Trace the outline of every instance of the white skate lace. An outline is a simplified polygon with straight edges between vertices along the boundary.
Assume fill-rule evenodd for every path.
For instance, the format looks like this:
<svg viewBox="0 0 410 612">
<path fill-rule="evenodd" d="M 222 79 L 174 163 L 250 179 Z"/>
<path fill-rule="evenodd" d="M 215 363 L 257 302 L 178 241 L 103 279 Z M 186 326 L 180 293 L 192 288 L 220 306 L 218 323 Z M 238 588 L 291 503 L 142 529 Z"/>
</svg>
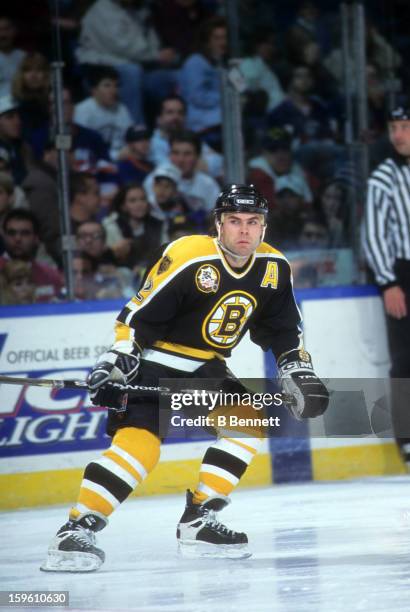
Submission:
<svg viewBox="0 0 410 612">
<path fill-rule="evenodd" d="M 229 535 L 233 535 L 235 532 L 224 525 L 217 520 L 215 511 L 207 510 L 204 516 L 207 525 L 208 525 L 217 531 Z"/>
<path fill-rule="evenodd" d="M 96 541 L 95 534 L 91 531 L 78 526 L 76 529 L 71 530 L 67 530 L 67 534 L 71 537 L 77 541 L 82 545 L 89 547 L 95 545 Z"/>
</svg>

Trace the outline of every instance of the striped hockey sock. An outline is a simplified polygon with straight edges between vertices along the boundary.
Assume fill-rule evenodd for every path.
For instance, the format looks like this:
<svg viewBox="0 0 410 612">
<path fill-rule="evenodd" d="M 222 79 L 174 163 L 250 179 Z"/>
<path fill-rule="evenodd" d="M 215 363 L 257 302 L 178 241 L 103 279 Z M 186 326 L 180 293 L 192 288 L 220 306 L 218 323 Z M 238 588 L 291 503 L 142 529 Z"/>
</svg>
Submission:
<svg viewBox="0 0 410 612">
<path fill-rule="evenodd" d="M 156 465 L 159 459 L 160 451 L 160 440 L 153 434 L 147 430 L 130 427 L 117 430 L 111 445 L 103 454 L 101 458 L 88 464 L 85 470 L 77 503 L 70 511 L 70 519 L 75 519 L 85 512 L 98 512 L 108 517 L 130 494 L 146 477 Z"/>
<path fill-rule="evenodd" d="M 203 503 L 208 497 L 220 494 L 228 496 L 236 486 L 257 452 L 261 442 L 259 438 L 222 438 L 206 450 L 200 470 L 200 480 L 198 485 L 194 492 L 193 502 L 199 504 Z"/>
</svg>

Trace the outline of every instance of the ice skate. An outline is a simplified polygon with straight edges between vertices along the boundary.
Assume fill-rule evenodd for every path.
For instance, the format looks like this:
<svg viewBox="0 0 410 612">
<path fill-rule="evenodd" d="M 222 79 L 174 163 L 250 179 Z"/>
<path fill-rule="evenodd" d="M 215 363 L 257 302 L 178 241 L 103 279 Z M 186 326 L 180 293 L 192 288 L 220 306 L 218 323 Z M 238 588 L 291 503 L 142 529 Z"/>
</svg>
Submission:
<svg viewBox="0 0 410 612">
<path fill-rule="evenodd" d="M 42 571 L 59 572 L 90 572 L 98 570 L 105 560 L 105 553 L 94 545 L 96 544 L 95 532 L 99 531 L 105 527 L 108 521 L 102 514 L 89 512 L 82 514 L 77 520 L 70 520 L 59 529 L 56 535 L 50 544 L 46 560 L 40 568 Z"/>
<path fill-rule="evenodd" d="M 221 510 L 230 503 L 230 499 L 222 495 L 209 497 L 202 505 L 193 504 L 193 494 L 188 489 L 185 510 L 177 527 L 177 536 L 180 554 L 186 557 L 242 558 L 250 557 L 252 553 L 248 550 L 248 539 L 246 534 L 233 531 L 217 521 L 215 513 Z"/>
</svg>

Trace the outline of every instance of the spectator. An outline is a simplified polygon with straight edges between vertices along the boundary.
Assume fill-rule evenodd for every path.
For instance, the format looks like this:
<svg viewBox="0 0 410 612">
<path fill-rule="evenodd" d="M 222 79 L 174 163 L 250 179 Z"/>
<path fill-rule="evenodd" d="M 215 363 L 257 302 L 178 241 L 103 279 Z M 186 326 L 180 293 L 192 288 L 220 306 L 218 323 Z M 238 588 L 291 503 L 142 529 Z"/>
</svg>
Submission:
<svg viewBox="0 0 410 612">
<path fill-rule="evenodd" d="M 350 213 L 348 197 L 348 191 L 346 183 L 339 180 L 333 180 L 324 185 L 319 201 L 321 214 L 324 215 L 329 235 L 329 248 L 342 248 L 348 246 L 348 239 L 349 219 Z"/>
<path fill-rule="evenodd" d="M 300 4 L 297 14 L 295 22 L 288 31 L 286 43 L 288 54 L 292 62 L 296 62 L 301 49 L 307 44 L 313 42 L 319 45 L 321 51 L 326 52 L 330 42 L 328 33 L 321 19 L 317 3 L 310 1 L 305 1 Z"/>
<path fill-rule="evenodd" d="M 329 236 L 325 221 L 318 215 L 311 215 L 305 219 L 302 225 L 297 246 L 302 250 L 325 249 L 329 247 Z"/>
<path fill-rule="evenodd" d="M 121 189 L 115 198 L 113 204 L 114 212 L 102 221 L 107 235 L 107 244 L 114 252 L 119 263 L 135 270 L 135 266 L 145 267 L 150 257 L 151 253 L 161 245 L 163 230 L 163 222 L 151 215 L 149 203 L 143 187 L 134 182 Z"/>
<path fill-rule="evenodd" d="M 75 232 L 80 225 L 88 221 L 96 221 L 100 210 L 100 191 L 98 183 L 96 179 L 92 174 L 86 173 L 77 173 L 72 176 L 70 187 L 70 214 L 72 230 Z"/>
<path fill-rule="evenodd" d="M 188 131 L 182 131 L 173 135 L 170 142 L 171 146 L 170 159 L 171 163 L 179 169 L 181 173 L 181 178 L 178 185 L 178 189 L 186 202 L 191 218 L 194 217 L 198 228 L 205 228 L 206 222 L 206 217 L 213 209 L 213 203 L 220 192 L 220 188 L 218 184 L 212 177 L 197 169 L 198 165 L 201 148 L 201 144 L 198 136 L 192 132 Z M 143 182 L 150 199 L 152 193 L 153 173 Z"/>
<path fill-rule="evenodd" d="M 254 92 L 263 91 L 266 95 L 266 108 L 263 110 L 271 110 L 277 106 L 284 98 L 284 93 L 281 85 L 276 75 L 270 67 L 274 56 L 275 48 L 275 35 L 270 28 L 258 29 L 250 43 L 250 54 L 243 58 L 240 64 L 240 70 L 245 80 L 248 92 Z"/>
<path fill-rule="evenodd" d="M 143 103 L 143 92 L 154 102 L 172 93 L 176 85 L 176 73 L 174 69 L 178 54 L 173 48 L 167 47 L 162 48 L 156 32 L 150 22 L 151 15 L 149 7 L 143 6 L 141 0 L 96 0 L 82 19 L 77 58 L 81 64 L 98 65 L 104 64 L 116 68 L 120 79 L 120 97 L 131 114 L 133 122 L 139 124 L 145 122 Z"/>
<path fill-rule="evenodd" d="M 317 42 L 311 41 L 300 47 L 296 63 L 299 65 L 303 65 L 309 68 L 312 74 L 315 84 L 315 91 L 320 98 L 330 104 L 334 104 L 338 107 L 342 104 L 339 94 L 338 84 L 336 80 L 323 63 L 320 46 Z"/>
<path fill-rule="evenodd" d="M 106 242 L 106 232 L 104 227 L 99 221 L 85 221 L 77 226 L 76 235 L 77 246 L 79 251 L 87 256 L 91 259 L 96 270 L 100 264 L 116 265 L 116 259 L 113 250 L 109 248 Z"/>
<path fill-rule="evenodd" d="M 132 124 L 132 119 L 126 107 L 118 101 L 118 74 L 113 68 L 100 66 L 94 68 L 90 76 L 91 91 L 92 95 L 75 106 L 74 117 L 74 122 L 87 128 L 97 131 L 110 149 L 110 155 L 113 160 L 117 159 L 120 151 L 124 145 L 124 137 L 126 129 Z"/>
<path fill-rule="evenodd" d="M 286 99 L 269 114 L 269 123 L 271 127 L 286 127 L 292 131 L 292 146 L 298 148 L 297 157 L 301 163 L 315 174 L 320 173 L 322 177 L 332 175 L 342 162 L 343 150 L 335 142 L 338 137 L 338 120 L 330 111 L 324 102 L 314 95 L 314 82 L 312 74 L 309 68 L 305 66 L 295 66 L 291 74 Z"/>
<path fill-rule="evenodd" d="M 22 141 L 22 126 L 20 117 L 18 113 L 18 104 L 11 96 L 7 95 L 0 98 L 0 149 L 7 151 L 9 159 L 9 166 L 15 182 L 20 186 L 26 175 L 29 167 L 32 162 L 32 156 L 30 147 L 26 143 Z"/>
<path fill-rule="evenodd" d="M 168 228 L 168 237 L 170 242 L 174 241 L 184 236 L 195 234 L 197 232 L 197 228 L 194 223 L 190 220 L 188 216 L 183 214 L 179 214 L 172 218 L 169 223 Z"/>
<path fill-rule="evenodd" d="M 181 174 L 178 168 L 170 164 L 165 164 L 158 167 L 149 177 L 152 182 L 151 197 L 149 198 L 151 206 L 152 215 L 156 218 L 167 223 L 176 215 L 186 213 L 187 209 L 186 203 L 179 193 L 179 186 L 181 178 Z"/>
<path fill-rule="evenodd" d="M 78 253 L 74 253 L 72 265 L 73 265 L 74 283 L 74 297 L 78 300 L 92 300 L 96 298 L 97 288 L 97 284 L 94 277 L 95 273 L 95 268 L 94 263 L 86 254 L 77 252 Z"/>
<path fill-rule="evenodd" d="M 254 184 L 267 200 L 273 209 L 275 206 L 275 201 L 276 183 L 279 177 L 287 177 L 291 180 L 299 183 L 303 192 L 303 198 L 308 203 L 312 202 L 312 194 L 304 173 L 300 165 L 294 161 L 291 149 L 291 141 L 288 131 L 278 128 L 271 131 L 271 135 L 266 137 L 263 142 L 261 155 L 250 159 L 249 164 L 248 177 L 250 183 Z"/>
<path fill-rule="evenodd" d="M 161 40 L 166 47 L 174 48 L 180 57 L 184 58 L 189 54 L 194 52 L 194 46 L 199 33 L 199 29 L 202 23 L 207 19 L 211 17 L 211 13 L 200 0 L 168 0 L 164 2 L 161 0 L 155 0 L 152 7 L 154 23 L 157 32 Z"/>
<path fill-rule="evenodd" d="M 303 191 L 300 184 L 296 181 L 290 180 L 289 177 L 279 177 L 276 186 L 276 207 L 270 214 L 268 221 L 267 241 L 276 247 L 283 249 L 293 249 L 297 248 L 300 230 L 304 220 L 308 214 L 309 210 L 303 198 Z"/>
<path fill-rule="evenodd" d="M 18 104 L 19 108 L 19 112 L 22 122 L 22 131 L 23 139 L 32 145 L 36 134 L 39 130 L 46 131 L 48 120 L 48 104 L 50 81 L 50 71 L 47 59 L 39 53 L 32 53 L 25 56 L 20 65 L 13 79 L 11 91 L 14 98 Z"/>
<path fill-rule="evenodd" d="M 37 220 L 39 227 L 39 235 L 40 239 L 44 244 L 48 253 L 58 265 L 61 263 L 61 240 L 60 217 L 58 203 L 58 182 L 57 178 L 58 160 L 58 155 L 54 142 L 50 142 L 45 146 L 42 160 L 32 165 L 22 185 L 28 201 L 30 208 Z"/>
<path fill-rule="evenodd" d="M 34 283 L 31 264 L 28 261 L 17 260 L 12 260 L 6 261 L 0 271 L 0 305 L 31 304 L 35 302 L 35 292 L 36 288 Z"/>
<path fill-rule="evenodd" d="M 187 104 L 187 127 L 200 135 L 201 139 L 217 150 L 221 150 L 221 123 L 222 119 L 221 110 L 220 78 L 218 68 L 225 60 L 227 52 L 227 28 L 225 20 L 219 17 L 215 17 L 202 24 L 200 36 L 200 50 L 187 58 L 182 67 L 180 76 L 181 94 Z"/>
<path fill-rule="evenodd" d="M 38 220 L 30 211 L 19 209 L 9 211 L 3 222 L 4 239 L 6 251 L 4 255 L 0 257 L 0 269 L 2 269 L 8 260 L 21 260 L 32 263 L 32 270 L 33 280 L 36 287 L 36 301 L 41 302 L 47 302 L 54 301 L 60 294 L 62 287 L 62 278 L 58 270 L 38 261 L 36 256 L 40 245 Z"/>
<path fill-rule="evenodd" d="M 186 106 L 185 101 L 179 96 L 174 95 L 166 97 L 162 100 L 159 114 L 157 118 L 157 126 L 153 133 L 151 140 L 150 152 L 150 156 L 155 165 L 159 165 L 167 162 L 170 154 L 170 138 L 176 133 L 184 129 L 186 120 Z M 214 177 L 222 177 L 223 157 L 215 151 L 204 141 L 201 145 L 201 158 L 199 163 L 202 170 Z"/>
<path fill-rule="evenodd" d="M 152 171 L 154 166 L 149 159 L 150 143 L 150 133 L 145 125 L 135 125 L 129 127 L 125 134 L 125 140 L 126 144 L 118 164 L 118 172 L 120 183 L 123 184 L 134 182 L 142 183 L 148 174 Z"/>
<path fill-rule="evenodd" d="M 15 48 L 14 44 L 16 33 L 15 25 L 10 18 L 4 15 L 0 15 L 0 98 L 9 94 L 12 80 L 21 62 L 25 56 L 25 52 L 21 49 Z"/>
<path fill-rule="evenodd" d="M 124 268 L 117 268 L 115 255 L 112 249 L 109 248 L 106 242 L 106 234 L 105 229 L 101 223 L 92 221 L 88 221 L 78 226 L 76 234 L 78 248 L 81 253 L 89 258 L 95 270 L 96 293 L 95 294 L 96 299 L 108 299 L 120 297 L 131 297 L 135 292 L 133 285 L 133 280 L 131 271 Z"/>
</svg>

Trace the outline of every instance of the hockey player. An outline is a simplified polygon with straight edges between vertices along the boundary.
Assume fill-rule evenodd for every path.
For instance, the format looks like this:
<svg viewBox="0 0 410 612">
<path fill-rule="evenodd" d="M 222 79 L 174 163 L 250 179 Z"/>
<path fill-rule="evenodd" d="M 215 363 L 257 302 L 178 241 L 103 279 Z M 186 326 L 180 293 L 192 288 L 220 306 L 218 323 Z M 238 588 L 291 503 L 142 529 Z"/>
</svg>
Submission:
<svg viewBox="0 0 410 612">
<path fill-rule="evenodd" d="M 187 236 L 170 243 L 147 273 L 139 293 L 128 302 L 117 318 L 115 342 L 109 351 L 102 356 L 90 374 L 88 381 L 92 400 L 95 404 L 109 407 L 107 431 L 113 442 L 102 456 L 86 466 L 77 504 L 71 509 L 68 522 L 62 526 L 50 545 L 43 569 L 51 571 L 94 571 L 104 562 L 104 552 L 96 547 L 95 533 L 106 526 L 109 516 L 153 469 L 158 462 L 160 450 L 158 398 L 137 398 L 136 403 L 129 401 L 125 411 L 117 410 L 125 403 L 124 386 L 131 391 L 133 385 L 156 386 L 160 378 L 215 378 L 232 383 L 236 381 L 224 362 L 248 329 L 253 341 L 265 350 L 272 349 L 276 358 L 283 389 L 296 399 L 291 409 L 296 418 L 314 417 L 324 413 L 328 404 L 328 391 L 314 372 L 310 356 L 303 348 L 300 326 L 300 313 L 294 300 L 289 263 L 280 252 L 263 242 L 268 208 L 267 202 L 253 186 L 232 184 L 224 188 L 216 201 L 215 218 L 217 236 Z M 229 503 L 229 496 L 257 452 L 261 439 L 257 437 L 240 438 L 219 436 L 205 453 L 195 490 L 187 492 L 186 506 L 177 528 L 180 551 L 197 555 L 239 557 L 249 556 L 246 534 L 233 531 L 219 522 L 214 515 Z"/>
</svg>

